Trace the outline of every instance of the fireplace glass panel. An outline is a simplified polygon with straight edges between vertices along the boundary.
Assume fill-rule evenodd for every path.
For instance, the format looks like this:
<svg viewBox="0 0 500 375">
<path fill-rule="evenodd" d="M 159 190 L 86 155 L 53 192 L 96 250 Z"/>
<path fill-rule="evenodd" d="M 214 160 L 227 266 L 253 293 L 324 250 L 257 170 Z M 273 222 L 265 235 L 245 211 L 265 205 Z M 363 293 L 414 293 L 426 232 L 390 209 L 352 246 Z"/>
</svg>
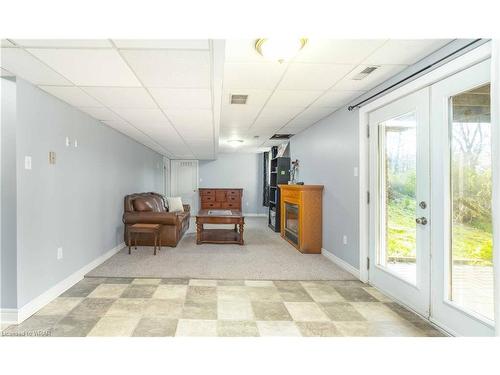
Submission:
<svg viewBox="0 0 500 375">
<path fill-rule="evenodd" d="M 287 202 L 285 202 L 285 237 L 292 242 L 298 246 L 298 226 L 299 210 L 298 205 Z"/>
</svg>

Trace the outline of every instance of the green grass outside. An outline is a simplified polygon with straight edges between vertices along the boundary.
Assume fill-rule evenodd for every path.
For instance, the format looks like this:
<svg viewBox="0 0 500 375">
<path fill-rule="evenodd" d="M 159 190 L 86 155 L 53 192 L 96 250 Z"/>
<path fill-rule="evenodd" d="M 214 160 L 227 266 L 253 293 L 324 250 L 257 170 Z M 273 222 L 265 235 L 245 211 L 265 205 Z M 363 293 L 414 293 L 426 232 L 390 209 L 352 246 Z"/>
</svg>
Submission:
<svg viewBox="0 0 500 375">
<path fill-rule="evenodd" d="M 389 201 L 388 214 L 388 257 L 415 257 L 415 246 L 416 242 L 414 201 L 408 199 L 399 199 Z M 470 261 L 485 265 L 492 265 L 492 235 L 490 231 L 486 231 L 480 228 L 464 224 L 455 224 L 453 230 L 453 259 Z"/>
</svg>

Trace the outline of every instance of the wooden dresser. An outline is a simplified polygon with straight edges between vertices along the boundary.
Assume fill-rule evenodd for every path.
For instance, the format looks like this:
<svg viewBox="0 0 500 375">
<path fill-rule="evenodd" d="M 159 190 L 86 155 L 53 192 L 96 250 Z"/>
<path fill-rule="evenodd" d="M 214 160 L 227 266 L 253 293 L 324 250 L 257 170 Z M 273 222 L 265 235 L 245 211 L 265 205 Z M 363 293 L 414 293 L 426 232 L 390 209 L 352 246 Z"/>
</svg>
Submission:
<svg viewBox="0 0 500 375">
<path fill-rule="evenodd" d="M 242 201 L 243 189 L 239 188 L 233 188 L 229 189 L 221 188 L 199 188 L 200 201 L 200 205 L 201 209 L 217 209 L 215 208 L 223 209 L 242 210 Z"/>
<path fill-rule="evenodd" d="M 322 199 L 323 185 L 279 185 L 281 196 L 281 236 L 303 253 L 312 253 L 317 254 L 321 253 L 322 243 Z"/>
</svg>

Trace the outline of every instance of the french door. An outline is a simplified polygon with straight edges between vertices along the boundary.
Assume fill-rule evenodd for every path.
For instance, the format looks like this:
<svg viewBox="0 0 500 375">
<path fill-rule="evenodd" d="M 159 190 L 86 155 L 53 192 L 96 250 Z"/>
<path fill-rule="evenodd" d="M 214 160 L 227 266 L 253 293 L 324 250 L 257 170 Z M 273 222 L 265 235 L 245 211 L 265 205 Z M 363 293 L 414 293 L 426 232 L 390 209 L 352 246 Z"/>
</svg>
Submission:
<svg viewBox="0 0 500 375">
<path fill-rule="evenodd" d="M 370 141 L 370 252 L 369 282 L 451 333 L 466 336 L 489 336 L 494 334 L 494 311 L 492 241 L 492 215 L 491 204 L 492 186 L 490 74 L 490 60 L 485 60 L 369 113 Z"/>
<path fill-rule="evenodd" d="M 370 188 L 371 200 L 370 221 L 374 230 L 370 230 L 370 264 L 369 279 L 371 283 L 426 317 L 429 317 L 429 263 L 430 249 L 429 210 L 430 183 L 429 168 L 429 89 L 425 88 L 369 113 L 370 139 Z"/>
<path fill-rule="evenodd" d="M 453 333 L 469 336 L 494 335 L 494 311 L 492 241 L 492 212 L 491 208 L 492 188 L 491 128 L 490 71 L 489 59 L 442 80 L 431 87 L 432 103 L 431 111 L 432 137 L 431 148 L 433 172 L 432 199 L 432 241 L 433 247 L 431 316 L 433 320 Z"/>
</svg>

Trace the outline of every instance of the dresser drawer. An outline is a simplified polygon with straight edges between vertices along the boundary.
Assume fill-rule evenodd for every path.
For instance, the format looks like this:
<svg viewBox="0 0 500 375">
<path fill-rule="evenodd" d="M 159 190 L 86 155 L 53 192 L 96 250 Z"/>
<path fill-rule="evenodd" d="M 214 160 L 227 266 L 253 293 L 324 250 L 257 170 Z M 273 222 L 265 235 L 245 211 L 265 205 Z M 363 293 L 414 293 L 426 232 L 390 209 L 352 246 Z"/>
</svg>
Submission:
<svg viewBox="0 0 500 375">
<path fill-rule="evenodd" d="M 215 202 L 215 196 L 209 195 L 202 195 L 201 197 L 201 201 L 204 202 Z"/>
<path fill-rule="evenodd" d="M 227 190 L 227 195 L 230 196 L 234 196 L 236 197 L 240 195 L 240 190 Z"/>
<path fill-rule="evenodd" d="M 217 208 L 221 208 L 221 203 L 215 202 L 202 202 L 202 209 L 208 209 Z"/>
<path fill-rule="evenodd" d="M 203 196 L 215 196 L 215 190 L 204 189 L 200 189 L 200 194 Z"/>
<path fill-rule="evenodd" d="M 239 203 L 238 203 L 224 202 L 226 203 L 222 203 L 222 208 L 225 209 L 230 209 L 239 210 L 240 208 L 240 207 Z"/>
<path fill-rule="evenodd" d="M 240 197 L 238 196 L 232 195 L 228 195 L 227 197 L 227 201 L 230 203 L 238 203 L 240 201 Z"/>
</svg>

